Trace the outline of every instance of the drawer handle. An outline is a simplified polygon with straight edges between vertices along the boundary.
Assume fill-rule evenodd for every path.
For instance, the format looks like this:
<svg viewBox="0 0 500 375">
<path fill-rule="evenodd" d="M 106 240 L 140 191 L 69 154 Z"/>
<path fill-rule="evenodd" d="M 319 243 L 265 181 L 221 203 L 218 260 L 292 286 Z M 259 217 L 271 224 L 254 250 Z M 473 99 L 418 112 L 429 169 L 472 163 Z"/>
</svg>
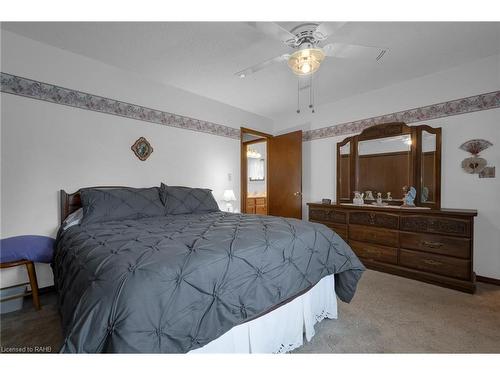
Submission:
<svg viewBox="0 0 500 375">
<path fill-rule="evenodd" d="M 442 265 L 442 263 L 441 262 L 430 259 L 424 259 L 423 262 L 428 264 L 431 265 Z"/>
<path fill-rule="evenodd" d="M 444 244 L 439 242 L 427 241 L 422 241 L 422 245 L 431 248 L 441 248 Z"/>
<path fill-rule="evenodd" d="M 370 213 L 369 216 L 369 218 L 370 224 L 374 225 L 375 223 L 375 215 L 374 213 Z"/>
</svg>

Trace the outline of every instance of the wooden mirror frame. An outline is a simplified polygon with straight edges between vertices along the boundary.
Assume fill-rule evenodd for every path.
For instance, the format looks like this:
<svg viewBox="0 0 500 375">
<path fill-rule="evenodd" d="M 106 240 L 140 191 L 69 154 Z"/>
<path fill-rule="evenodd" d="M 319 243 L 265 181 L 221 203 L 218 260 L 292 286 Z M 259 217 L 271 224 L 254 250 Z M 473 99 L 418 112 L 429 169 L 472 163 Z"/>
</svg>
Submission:
<svg viewBox="0 0 500 375">
<path fill-rule="evenodd" d="M 415 205 L 435 209 L 441 209 L 441 128 L 434 128 L 428 125 L 424 125 L 410 126 L 402 122 L 380 124 L 367 128 L 357 135 L 349 137 L 338 143 L 337 144 L 337 169 L 336 173 L 337 181 L 336 197 L 337 204 L 346 203 L 352 203 L 352 195 L 348 199 L 340 197 L 341 187 L 340 165 L 341 159 L 340 148 L 350 142 L 349 178 L 350 194 L 354 191 L 359 190 L 358 185 L 359 158 L 358 155 L 358 142 L 366 140 L 391 137 L 410 133 L 412 141 L 410 152 L 410 163 L 409 184 L 416 189 Z M 435 199 L 431 202 L 421 202 L 422 178 L 422 132 L 425 131 L 436 136 L 434 168 L 435 193 Z"/>
</svg>

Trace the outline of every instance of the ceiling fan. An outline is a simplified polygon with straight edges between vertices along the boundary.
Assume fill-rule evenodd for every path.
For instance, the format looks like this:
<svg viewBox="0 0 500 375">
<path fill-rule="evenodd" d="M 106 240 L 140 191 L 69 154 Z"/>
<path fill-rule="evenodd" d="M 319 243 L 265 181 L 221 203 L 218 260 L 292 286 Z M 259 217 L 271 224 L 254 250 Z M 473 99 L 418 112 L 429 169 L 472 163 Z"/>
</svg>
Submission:
<svg viewBox="0 0 500 375">
<path fill-rule="evenodd" d="M 388 50 L 386 48 L 357 45 L 333 42 L 325 45 L 320 45 L 346 24 L 346 22 L 303 23 L 296 26 L 289 31 L 285 29 L 276 23 L 270 22 L 248 22 L 247 24 L 283 43 L 294 50 L 289 54 L 284 54 L 257 64 L 235 73 L 238 77 L 243 78 L 247 76 L 277 63 L 282 63 L 286 62 L 292 71 L 299 76 L 306 76 L 311 75 L 317 71 L 325 57 L 364 59 L 372 59 L 378 62 Z"/>
</svg>

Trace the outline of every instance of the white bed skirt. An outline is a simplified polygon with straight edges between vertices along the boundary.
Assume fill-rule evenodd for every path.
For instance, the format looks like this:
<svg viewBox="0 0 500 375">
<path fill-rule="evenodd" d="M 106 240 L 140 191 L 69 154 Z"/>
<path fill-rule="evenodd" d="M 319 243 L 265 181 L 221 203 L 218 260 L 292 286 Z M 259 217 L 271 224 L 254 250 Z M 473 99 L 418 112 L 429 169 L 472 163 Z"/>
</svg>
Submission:
<svg viewBox="0 0 500 375">
<path fill-rule="evenodd" d="M 334 286 L 334 275 L 329 275 L 320 280 L 311 290 L 288 303 L 276 309 L 261 317 L 234 327 L 223 335 L 203 347 L 189 352 L 192 353 L 285 353 L 297 348 L 303 344 L 304 333 L 307 341 L 311 340 L 315 333 L 314 325 L 325 318 L 337 319 L 337 301 Z"/>
</svg>

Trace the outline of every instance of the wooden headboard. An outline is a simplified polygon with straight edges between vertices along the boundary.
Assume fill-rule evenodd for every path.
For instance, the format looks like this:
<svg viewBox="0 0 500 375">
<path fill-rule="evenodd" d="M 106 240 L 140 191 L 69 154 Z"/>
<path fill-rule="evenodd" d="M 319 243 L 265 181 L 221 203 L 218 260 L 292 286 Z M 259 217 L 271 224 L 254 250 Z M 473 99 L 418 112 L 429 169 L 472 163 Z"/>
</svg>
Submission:
<svg viewBox="0 0 500 375">
<path fill-rule="evenodd" d="M 68 193 L 64 190 L 60 190 L 60 223 L 62 224 L 66 217 L 77 210 L 82 207 L 80 194 L 82 190 L 87 189 L 95 189 L 93 188 L 102 189 L 106 189 L 127 188 L 123 186 L 96 186 L 92 187 L 82 188 L 73 193 Z"/>
</svg>

